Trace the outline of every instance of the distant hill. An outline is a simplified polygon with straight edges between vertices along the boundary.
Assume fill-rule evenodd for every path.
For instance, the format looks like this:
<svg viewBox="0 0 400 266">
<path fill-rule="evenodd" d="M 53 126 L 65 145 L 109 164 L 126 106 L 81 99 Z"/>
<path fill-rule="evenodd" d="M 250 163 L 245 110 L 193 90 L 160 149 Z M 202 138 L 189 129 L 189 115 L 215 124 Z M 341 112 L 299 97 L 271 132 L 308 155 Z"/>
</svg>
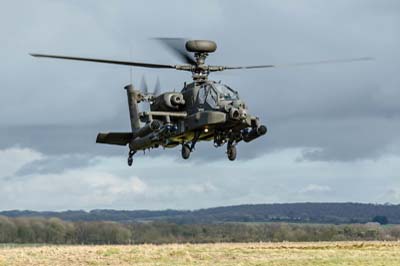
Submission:
<svg viewBox="0 0 400 266">
<path fill-rule="evenodd" d="M 232 222 L 286 222 L 309 223 L 331 223 L 335 224 L 356 223 L 364 223 L 371 222 L 375 216 L 385 216 L 391 224 L 400 224 L 400 205 L 390 205 L 351 203 L 284 203 L 282 204 L 265 204 L 243 205 L 201 209 L 192 211 L 178 210 L 163 210 L 159 211 L 141 210 L 113 210 L 105 209 L 93 210 L 88 212 L 79 210 L 75 211 L 50 212 L 22 211 L 18 210 L 2 211 L 0 215 L 10 217 L 57 217 L 63 220 L 70 221 L 113 221 L 126 223 L 131 222 L 166 221 L 181 224 L 202 224 Z"/>
</svg>

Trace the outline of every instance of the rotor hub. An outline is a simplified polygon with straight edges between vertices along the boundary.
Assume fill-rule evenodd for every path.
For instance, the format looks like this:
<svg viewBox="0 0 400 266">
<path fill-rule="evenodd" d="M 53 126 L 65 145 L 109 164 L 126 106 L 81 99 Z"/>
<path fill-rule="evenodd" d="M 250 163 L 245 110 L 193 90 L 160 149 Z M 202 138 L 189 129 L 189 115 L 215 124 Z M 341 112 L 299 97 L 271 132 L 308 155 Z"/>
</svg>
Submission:
<svg viewBox="0 0 400 266">
<path fill-rule="evenodd" d="M 185 45 L 186 49 L 188 52 L 201 53 L 211 53 L 216 51 L 217 47 L 216 43 L 212 41 L 206 40 L 188 40 Z"/>
</svg>

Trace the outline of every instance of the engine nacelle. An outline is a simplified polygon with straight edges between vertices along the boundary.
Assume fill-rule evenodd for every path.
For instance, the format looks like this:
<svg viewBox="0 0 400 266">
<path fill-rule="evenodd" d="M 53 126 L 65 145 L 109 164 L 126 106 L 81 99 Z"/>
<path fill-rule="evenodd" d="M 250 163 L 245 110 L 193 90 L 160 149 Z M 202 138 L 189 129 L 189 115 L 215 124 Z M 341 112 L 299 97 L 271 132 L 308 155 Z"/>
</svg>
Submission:
<svg viewBox="0 0 400 266">
<path fill-rule="evenodd" d="M 171 92 L 167 92 L 160 95 L 156 97 L 150 107 L 152 112 L 153 111 L 175 111 L 179 110 L 185 105 L 185 101 L 182 93 Z"/>
</svg>

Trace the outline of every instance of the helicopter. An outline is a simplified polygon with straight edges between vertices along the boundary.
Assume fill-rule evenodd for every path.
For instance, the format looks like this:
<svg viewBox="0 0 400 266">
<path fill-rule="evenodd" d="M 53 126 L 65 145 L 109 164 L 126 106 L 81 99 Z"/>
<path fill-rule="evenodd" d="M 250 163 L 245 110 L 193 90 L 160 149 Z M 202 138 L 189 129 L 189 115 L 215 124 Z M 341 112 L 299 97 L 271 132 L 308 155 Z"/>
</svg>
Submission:
<svg viewBox="0 0 400 266">
<path fill-rule="evenodd" d="M 176 38 L 157 38 L 186 63 L 174 65 L 159 64 L 78 57 L 31 53 L 31 56 L 36 57 L 71 60 L 111 64 L 158 69 L 170 69 L 191 72 L 193 81 L 189 83 L 185 82 L 180 92 L 173 91 L 160 93 L 158 88 L 154 93 L 149 93 L 145 82 L 141 91 L 130 84 L 124 87 L 127 93 L 131 132 L 120 132 L 98 133 L 95 143 L 128 146 L 128 165 L 132 166 L 134 156 L 137 152 L 159 147 L 172 148 L 181 145 L 181 155 L 183 159 L 188 159 L 195 148 L 196 143 L 200 141 L 213 141 L 214 147 L 220 147 L 226 144 L 226 153 L 229 160 L 234 161 L 237 156 L 237 144 L 242 141 L 250 142 L 266 134 L 268 128 L 261 123 L 259 118 L 249 113 L 247 104 L 240 98 L 238 92 L 225 84 L 208 79 L 209 73 L 230 70 L 235 70 L 269 68 L 279 67 L 279 65 L 224 66 L 206 64 L 206 58 L 217 49 L 216 42 L 208 40 L 188 40 Z M 298 63 L 284 66 L 292 66 L 360 61 L 373 59 L 368 57 L 359 58 Z M 139 105 L 142 101 L 150 105 L 150 111 L 139 111 Z"/>
</svg>

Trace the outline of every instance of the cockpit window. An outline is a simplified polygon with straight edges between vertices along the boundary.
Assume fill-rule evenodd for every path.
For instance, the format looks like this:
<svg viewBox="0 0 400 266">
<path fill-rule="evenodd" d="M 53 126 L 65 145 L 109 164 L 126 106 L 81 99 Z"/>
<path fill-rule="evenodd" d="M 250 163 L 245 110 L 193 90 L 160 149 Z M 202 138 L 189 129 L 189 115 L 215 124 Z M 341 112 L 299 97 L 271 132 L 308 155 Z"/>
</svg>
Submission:
<svg viewBox="0 0 400 266">
<path fill-rule="evenodd" d="M 198 93 L 198 102 L 201 106 L 202 105 L 206 103 L 212 108 L 216 108 L 217 107 L 218 99 L 217 93 L 213 87 L 209 84 L 205 84 L 201 86 Z"/>
<path fill-rule="evenodd" d="M 215 108 L 217 107 L 217 103 L 218 97 L 217 99 L 217 94 L 213 88 L 210 88 L 207 96 L 206 101 L 210 107 Z"/>
<path fill-rule="evenodd" d="M 233 90 L 226 85 L 222 84 L 214 84 L 214 85 L 216 89 L 219 93 L 220 98 L 224 99 L 225 100 L 237 100 L 238 98 L 238 96 L 237 92 Z"/>
<path fill-rule="evenodd" d="M 205 102 L 205 100 L 207 95 L 208 87 L 207 89 L 206 85 L 202 85 L 199 90 L 198 95 L 198 100 L 199 104 L 204 104 Z"/>
</svg>

